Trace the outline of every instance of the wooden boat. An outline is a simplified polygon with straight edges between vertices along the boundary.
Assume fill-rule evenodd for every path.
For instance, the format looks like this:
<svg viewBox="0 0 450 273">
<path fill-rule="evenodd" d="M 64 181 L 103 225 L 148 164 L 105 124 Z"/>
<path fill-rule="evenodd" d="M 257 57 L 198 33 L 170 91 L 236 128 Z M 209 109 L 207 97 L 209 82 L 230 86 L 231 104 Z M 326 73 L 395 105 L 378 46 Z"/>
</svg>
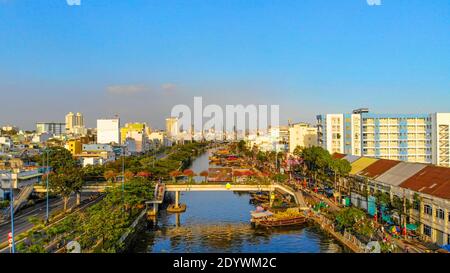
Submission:
<svg viewBox="0 0 450 273">
<path fill-rule="evenodd" d="M 295 209 L 292 208 L 287 210 L 286 212 L 277 213 L 275 214 L 269 211 L 263 211 L 259 210 L 251 212 L 252 217 L 251 222 L 256 227 L 269 227 L 267 228 L 276 227 L 283 227 L 301 225 L 307 222 L 307 216 Z M 284 213 L 288 213 L 288 215 L 283 215 Z"/>
<path fill-rule="evenodd" d="M 256 226 L 269 227 L 277 227 L 292 226 L 301 225 L 307 222 L 307 218 L 303 216 L 299 216 L 297 217 L 277 220 L 275 219 L 271 219 L 261 220 L 254 224 L 258 225 Z"/>
<path fill-rule="evenodd" d="M 167 212 L 172 213 L 181 213 L 185 212 L 187 207 L 186 204 L 181 204 L 177 207 L 175 207 L 175 204 L 172 204 L 167 207 Z"/>
</svg>

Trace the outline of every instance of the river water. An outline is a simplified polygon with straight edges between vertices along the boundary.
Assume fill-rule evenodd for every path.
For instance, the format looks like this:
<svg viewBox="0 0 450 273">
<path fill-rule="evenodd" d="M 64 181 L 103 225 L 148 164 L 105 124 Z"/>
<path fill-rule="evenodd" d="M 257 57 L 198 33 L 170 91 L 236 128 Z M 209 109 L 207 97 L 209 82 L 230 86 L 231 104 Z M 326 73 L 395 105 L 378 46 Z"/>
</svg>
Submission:
<svg viewBox="0 0 450 273">
<path fill-rule="evenodd" d="M 148 229 L 137 237 L 139 238 L 133 252 L 167 253 L 306 253 L 337 253 L 346 251 L 336 241 L 325 234 L 317 227 L 313 225 L 288 229 L 277 230 L 253 229 L 250 224 L 250 211 L 256 208 L 249 202 L 250 198 L 248 194 L 228 192 L 188 192 L 182 194 L 180 202 L 187 204 L 187 212 L 178 215 L 167 214 L 164 210 L 160 211 L 156 227 Z M 196 174 L 208 169 L 208 163 L 209 152 L 197 158 L 193 163 L 192 168 Z M 196 179 L 204 179 L 200 177 Z"/>
</svg>

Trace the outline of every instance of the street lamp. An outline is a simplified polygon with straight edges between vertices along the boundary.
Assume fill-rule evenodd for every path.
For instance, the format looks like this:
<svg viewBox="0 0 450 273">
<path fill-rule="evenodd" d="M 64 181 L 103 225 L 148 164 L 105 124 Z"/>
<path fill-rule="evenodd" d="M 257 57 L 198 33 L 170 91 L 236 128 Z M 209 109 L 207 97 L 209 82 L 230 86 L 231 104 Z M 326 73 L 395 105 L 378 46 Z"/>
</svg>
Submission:
<svg viewBox="0 0 450 273">
<path fill-rule="evenodd" d="M 124 167 L 125 165 L 124 160 L 125 154 L 124 150 L 125 152 L 125 148 L 123 145 L 122 152 L 122 199 L 124 199 L 124 183 L 125 179 L 124 172 L 125 167 Z"/>
<path fill-rule="evenodd" d="M 46 168 L 46 224 L 50 223 L 49 222 L 49 152 L 47 148 L 45 151 L 47 156 L 46 159 L 47 159 Z"/>
<path fill-rule="evenodd" d="M 11 222 L 11 253 L 15 253 L 15 242 L 14 219 L 14 196 L 12 184 L 12 174 L 11 172 L 9 173 L 10 177 L 10 204 Z"/>
</svg>

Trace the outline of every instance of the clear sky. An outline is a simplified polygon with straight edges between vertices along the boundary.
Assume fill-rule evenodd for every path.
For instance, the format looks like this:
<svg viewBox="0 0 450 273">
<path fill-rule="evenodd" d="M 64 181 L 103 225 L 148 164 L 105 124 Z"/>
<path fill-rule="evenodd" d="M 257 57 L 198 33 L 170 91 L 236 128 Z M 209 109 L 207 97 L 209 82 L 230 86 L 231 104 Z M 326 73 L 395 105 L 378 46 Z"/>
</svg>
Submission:
<svg viewBox="0 0 450 273">
<path fill-rule="evenodd" d="M 318 113 L 347 112 L 360 107 L 369 107 L 371 111 L 381 113 L 450 112 L 450 0 L 381 0 L 382 6 L 369 6 L 365 0 L 129 0 L 81 0 L 81 6 L 68 6 L 65 0 L 0 0 L 0 124 L 12 123 L 27 128 L 34 128 L 35 121 L 63 121 L 66 112 L 84 112 L 89 126 L 95 126 L 95 119 L 119 114 L 125 121 L 145 121 L 161 128 L 173 105 L 179 103 L 192 104 L 194 95 L 204 96 L 205 103 L 226 104 L 280 104 L 282 123 L 289 118 L 295 121 L 313 121 Z"/>
</svg>

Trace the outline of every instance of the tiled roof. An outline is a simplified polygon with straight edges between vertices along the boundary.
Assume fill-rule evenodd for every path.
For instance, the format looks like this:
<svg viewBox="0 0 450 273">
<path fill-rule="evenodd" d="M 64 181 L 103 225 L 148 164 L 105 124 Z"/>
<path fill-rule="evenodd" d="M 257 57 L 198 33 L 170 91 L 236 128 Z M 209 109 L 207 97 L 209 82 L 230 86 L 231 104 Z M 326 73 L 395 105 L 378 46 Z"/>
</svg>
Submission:
<svg viewBox="0 0 450 273">
<path fill-rule="evenodd" d="M 400 187 L 407 188 L 418 192 L 427 194 L 435 196 L 446 199 L 450 199 L 450 168 L 441 167 L 433 166 L 426 166 L 413 176 L 412 176 L 401 184 L 400 183 Z"/>
<path fill-rule="evenodd" d="M 381 159 L 370 165 L 359 173 L 359 175 L 360 175 L 372 178 L 376 178 L 395 166 L 401 162 L 399 161 L 389 160 L 383 159 Z"/>
<path fill-rule="evenodd" d="M 351 174 L 356 174 L 363 170 L 369 166 L 375 163 L 379 159 L 367 157 L 363 157 L 351 163 L 352 169 L 350 173 Z"/>
<path fill-rule="evenodd" d="M 341 159 L 347 156 L 345 155 L 347 154 L 334 153 L 332 156 L 333 159 Z"/>
<path fill-rule="evenodd" d="M 400 162 L 398 164 L 387 171 L 383 174 L 376 178 L 375 180 L 389 185 L 398 186 L 409 178 L 416 174 L 421 170 L 427 166 L 423 164 L 414 163 Z"/>
</svg>

